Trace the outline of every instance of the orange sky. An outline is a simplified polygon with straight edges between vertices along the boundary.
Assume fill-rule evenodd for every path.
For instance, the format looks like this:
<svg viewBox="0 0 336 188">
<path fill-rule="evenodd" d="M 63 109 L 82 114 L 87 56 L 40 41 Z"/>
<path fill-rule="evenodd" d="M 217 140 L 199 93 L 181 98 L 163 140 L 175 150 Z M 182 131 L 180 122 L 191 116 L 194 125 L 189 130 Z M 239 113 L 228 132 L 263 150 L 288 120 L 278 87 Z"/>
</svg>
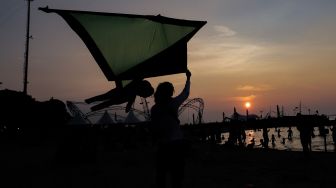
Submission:
<svg viewBox="0 0 336 188">
<path fill-rule="evenodd" d="M 205 108 L 204 117 L 206 121 L 221 121 L 223 112 L 228 115 L 232 113 L 234 105 L 240 112 L 244 113 L 244 102 L 248 100 L 252 103 L 250 113 L 258 114 L 276 110 L 276 104 L 283 105 L 286 113 L 292 116 L 294 107 L 301 101 L 303 105 L 303 112 L 307 113 L 310 108 L 312 113 L 316 110 L 326 114 L 336 114 L 336 86 L 335 82 L 336 68 L 336 38 L 335 1 L 325 0 L 318 1 L 308 0 L 287 0 L 281 1 L 271 0 L 267 1 L 261 0 L 193 1 L 184 0 L 178 1 L 156 1 L 152 0 L 128 1 L 116 1 L 112 2 L 105 0 L 92 1 L 80 0 L 67 1 L 63 0 L 55 1 L 49 0 L 41 1 L 35 0 L 32 4 L 32 18 L 31 31 L 34 39 L 31 41 L 29 87 L 29 93 L 38 100 L 46 100 L 53 96 L 62 100 L 70 100 L 81 101 L 86 98 L 105 92 L 112 88 L 115 84 L 108 82 L 83 43 L 64 21 L 61 17 L 55 14 L 46 14 L 38 11 L 37 7 L 48 5 L 52 8 L 58 8 L 99 11 L 139 14 L 159 14 L 170 17 L 209 21 L 188 43 L 188 66 L 192 73 L 192 79 L 191 98 L 200 97 L 205 100 Z M 25 26 L 25 5 L 22 0 L 7 1 L 1 8 L 0 19 L 1 34 L 0 39 L 1 50 L 0 55 L 0 76 L 1 88 L 22 90 L 22 78 Z M 149 79 L 155 88 L 158 82 L 165 80 L 171 81 L 176 87 L 177 93 L 183 85 L 185 80 L 184 74 Z"/>
</svg>

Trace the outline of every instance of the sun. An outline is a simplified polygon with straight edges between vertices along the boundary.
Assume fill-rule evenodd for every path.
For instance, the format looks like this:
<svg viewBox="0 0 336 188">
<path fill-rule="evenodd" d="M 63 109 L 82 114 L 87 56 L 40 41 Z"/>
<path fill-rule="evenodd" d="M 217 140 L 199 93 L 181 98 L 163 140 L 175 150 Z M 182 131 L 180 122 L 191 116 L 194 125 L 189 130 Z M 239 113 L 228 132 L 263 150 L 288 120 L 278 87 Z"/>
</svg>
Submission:
<svg viewBox="0 0 336 188">
<path fill-rule="evenodd" d="M 251 107 L 251 103 L 249 102 L 245 102 L 245 106 L 246 108 L 250 108 Z"/>
</svg>

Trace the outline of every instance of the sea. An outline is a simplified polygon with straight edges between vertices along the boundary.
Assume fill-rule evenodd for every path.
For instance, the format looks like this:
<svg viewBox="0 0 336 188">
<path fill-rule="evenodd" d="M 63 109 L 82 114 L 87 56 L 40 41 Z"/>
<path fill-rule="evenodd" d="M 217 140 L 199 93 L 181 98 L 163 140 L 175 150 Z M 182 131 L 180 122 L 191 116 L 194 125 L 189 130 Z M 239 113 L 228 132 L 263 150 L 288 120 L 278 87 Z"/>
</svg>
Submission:
<svg viewBox="0 0 336 188">
<path fill-rule="evenodd" d="M 279 127 L 277 128 L 269 128 L 268 130 L 269 144 L 269 148 L 280 150 L 291 151 L 302 151 L 302 146 L 300 140 L 300 134 L 296 127 L 291 128 L 293 132 L 292 139 L 288 139 L 288 127 Z M 332 136 L 332 131 L 329 129 L 332 127 L 324 127 L 328 130 L 326 136 L 320 136 L 319 128 L 314 128 L 312 139 L 312 151 L 323 152 L 327 151 L 328 152 L 332 152 L 336 151 L 334 143 Z M 246 136 L 246 145 L 251 144 L 254 138 L 255 142 L 254 148 L 262 148 L 262 145 L 259 139 L 263 139 L 262 132 L 261 128 L 256 130 L 245 130 Z M 223 133 L 222 138 L 221 145 L 228 141 L 229 133 Z M 275 138 L 274 144 L 272 144 L 272 133 Z M 279 135 L 277 129 L 280 129 Z"/>
</svg>

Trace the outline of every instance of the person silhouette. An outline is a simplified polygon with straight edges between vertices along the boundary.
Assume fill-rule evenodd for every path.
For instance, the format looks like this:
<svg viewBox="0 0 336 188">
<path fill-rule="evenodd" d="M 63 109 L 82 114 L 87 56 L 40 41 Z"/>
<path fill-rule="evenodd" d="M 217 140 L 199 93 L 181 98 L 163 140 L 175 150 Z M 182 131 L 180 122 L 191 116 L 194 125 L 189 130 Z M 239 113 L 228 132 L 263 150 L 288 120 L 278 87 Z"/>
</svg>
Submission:
<svg viewBox="0 0 336 188">
<path fill-rule="evenodd" d="M 300 139 L 303 151 L 305 156 L 309 156 L 311 151 L 312 151 L 311 144 L 312 140 L 312 136 L 313 128 L 312 126 L 304 116 L 299 113 L 298 112 L 297 117 L 299 121 L 299 125 L 298 123 L 297 128 L 299 130 L 300 134 Z"/>
<path fill-rule="evenodd" d="M 291 140 L 292 140 L 293 132 L 290 126 L 288 130 L 287 129 L 288 135 L 288 139 Z"/>
<path fill-rule="evenodd" d="M 263 129 L 263 134 L 262 132 L 263 136 L 263 146 L 264 148 L 268 148 L 269 139 L 268 134 L 269 130 L 265 127 Z"/>
<path fill-rule="evenodd" d="M 248 149 L 250 149 L 254 148 L 255 144 L 255 138 L 252 138 L 250 142 L 247 146 Z"/>
<path fill-rule="evenodd" d="M 286 141 L 286 140 L 287 139 L 283 138 L 281 143 L 284 145 L 285 145 Z"/>
<path fill-rule="evenodd" d="M 277 130 L 277 134 L 280 139 L 281 136 L 281 131 L 279 127 Z"/>
<path fill-rule="evenodd" d="M 275 135 L 273 133 L 271 136 L 272 147 L 274 148 L 275 146 L 275 140 L 276 142 Z"/>
<path fill-rule="evenodd" d="M 334 145 L 334 151 L 336 151 L 336 127 L 334 124 L 330 129 L 332 133 L 332 138 Z"/>
<path fill-rule="evenodd" d="M 171 178 L 171 187 L 178 188 L 182 187 L 184 176 L 184 171 L 186 150 L 188 149 L 188 144 L 185 140 L 181 129 L 180 128 L 180 122 L 178 118 L 178 110 L 184 101 L 188 98 L 190 90 L 190 81 L 191 73 L 187 69 L 186 74 L 187 79 L 183 91 L 177 96 L 173 98 L 174 88 L 170 82 L 164 82 L 159 84 L 154 95 L 155 103 L 151 109 L 151 116 L 152 124 L 155 130 L 155 134 L 158 145 L 157 156 L 156 179 L 156 183 L 157 187 L 162 188 L 166 187 L 166 176 L 169 174 Z"/>
<path fill-rule="evenodd" d="M 84 101 L 88 104 L 98 101 L 105 101 L 101 103 L 93 106 L 91 108 L 92 111 L 95 111 L 103 109 L 112 105 L 121 104 L 127 102 L 126 108 L 126 112 L 127 114 L 130 110 L 135 100 L 136 96 L 139 96 L 145 98 L 150 96 L 154 93 L 154 89 L 151 85 L 147 80 L 142 80 L 136 79 L 124 87 L 120 86 L 122 84 L 117 84 L 117 87 L 103 94 L 93 97 L 87 99 Z"/>
</svg>

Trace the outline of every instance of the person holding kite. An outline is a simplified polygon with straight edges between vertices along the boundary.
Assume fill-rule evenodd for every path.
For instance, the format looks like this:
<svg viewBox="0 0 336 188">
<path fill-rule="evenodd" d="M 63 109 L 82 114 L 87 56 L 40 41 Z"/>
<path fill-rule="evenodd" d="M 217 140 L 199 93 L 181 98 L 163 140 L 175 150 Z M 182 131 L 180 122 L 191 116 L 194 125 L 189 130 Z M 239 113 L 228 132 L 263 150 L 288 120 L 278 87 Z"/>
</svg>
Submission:
<svg viewBox="0 0 336 188">
<path fill-rule="evenodd" d="M 174 88 L 170 82 L 164 82 L 159 84 L 154 95 L 155 105 L 151 109 L 151 114 L 152 122 L 158 142 L 156 180 L 157 187 L 164 188 L 166 183 L 166 175 L 170 174 L 172 182 L 172 187 L 177 188 L 183 187 L 182 186 L 184 175 L 185 157 L 186 153 L 190 147 L 189 143 L 184 139 L 182 131 L 180 128 L 180 122 L 178 118 L 178 110 L 184 101 L 188 98 L 190 90 L 190 81 L 191 73 L 187 69 L 186 74 L 187 79 L 183 91 L 177 96 L 173 98 Z"/>
<path fill-rule="evenodd" d="M 157 135 L 159 137 L 157 183 L 160 188 L 165 188 L 165 177 L 167 173 L 171 173 L 173 182 L 172 183 L 174 188 L 181 187 L 184 173 L 184 156 L 187 145 L 179 126 L 180 122 L 178 118 L 178 109 L 189 96 L 190 80 L 191 74 L 187 67 L 187 42 L 208 22 L 202 21 L 171 18 L 159 15 L 142 15 L 70 10 L 52 9 L 39 7 L 39 10 L 49 13 L 56 13 L 64 19 L 83 41 L 104 74 L 109 81 L 116 81 L 117 87 L 106 93 L 86 100 L 87 104 L 97 101 L 104 101 L 90 108 L 94 111 L 116 104 L 127 102 L 126 111 L 129 111 L 137 95 L 143 97 L 151 96 L 154 90 L 149 83 L 142 79 L 170 75 L 181 73 L 186 73 L 187 80 L 184 90 L 176 97 L 172 97 L 174 92 L 174 88 L 172 84 L 168 82 L 164 82 L 159 85 L 154 95 L 155 103 L 151 110 L 152 125 L 156 125 Z M 121 80 L 132 80 L 132 82 L 122 88 Z"/>
<path fill-rule="evenodd" d="M 108 81 L 117 81 L 117 87 L 106 93 L 86 100 L 87 104 L 96 101 L 103 101 L 103 102 L 90 108 L 94 111 L 102 109 L 111 105 L 127 102 L 126 112 L 130 110 L 136 96 L 147 97 L 153 93 L 153 90 L 148 82 L 142 79 L 154 77 L 183 73 L 187 71 L 187 43 L 207 21 L 190 20 L 171 18 L 159 15 L 141 15 L 117 13 L 98 12 L 74 10 L 51 9 L 48 7 L 40 7 L 39 10 L 49 13 L 56 13 L 62 17 L 71 28 L 75 31 L 85 44 Z M 132 80 L 132 82 L 124 87 L 122 87 L 121 80 Z"/>
<path fill-rule="evenodd" d="M 106 93 L 93 97 L 86 99 L 85 102 L 89 104 L 98 101 L 105 101 L 91 107 L 91 110 L 94 111 L 100 110 L 104 108 L 108 107 L 112 105 L 121 104 L 127 102 L 126 108 L 126 112 L 127 114 L 130 110 L 135 100 L 136 96 L 140 96 L 141 97 L 146 98 L 150 96 L 154 93 L 154 90 L 150 83 L 146 80 L 140 80 L 136 79 L 124 87 L 120 86 L 117 85 L 117 87 L 111 90 Z"/>
</svg>

